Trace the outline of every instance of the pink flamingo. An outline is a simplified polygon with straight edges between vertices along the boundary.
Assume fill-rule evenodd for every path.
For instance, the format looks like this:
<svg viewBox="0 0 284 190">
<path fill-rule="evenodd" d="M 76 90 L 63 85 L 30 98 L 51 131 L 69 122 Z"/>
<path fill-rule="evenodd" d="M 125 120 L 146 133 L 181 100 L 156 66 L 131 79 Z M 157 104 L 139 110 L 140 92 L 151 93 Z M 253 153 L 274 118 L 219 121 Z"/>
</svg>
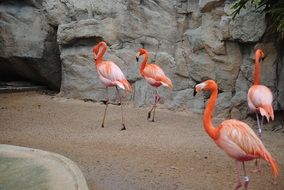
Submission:
<svg viewBox="0 0 284 190">
<path fill-rule="evenodd" d="M 154 98 L 154 102 L 153 106 L 148 113 L 147 119 L 149 120 L 151 118 L 151 114 L 153 110 L 153 115 L 152 122 L 156 121 L 155 120 L 155 110 L 157 106 L 157 104 L 160 100 L 160 97 L 157 92 L 157 88 L 161 86 L 162 85 L 164 86 L 172 89 L 173 87 L 171 80 L 167 77 L 161 68 L 155 64 L 149 63 L 147 65 L 148 57 L 149 59 L 149 54 L 146 49 L 142 48 L 141 48 L 139 52 L 137 53 L 136 58 L 137 62 L 139 61 L 139 57 L 142 55 L 146 55 L 145 56 L 140 68 L 140 73 L 143 78 L 152 86 L 156 88 L 156 93 Z"/>
<path fill-rule="evenodd" d="M 273 100 L 273 96 L 271 90 L 265 86 L 264 85 L 260 85 L 259 72 L 259 65 L 260 59 L 264 59 L 264 54 L 262 50 L 261 49 L 257 49 L 255 55 L 255 63 L 254 78 L 254 82 L 253 86 L 251 86 L 248 92 L 247 99 L 250 110 L 256 113 L 257 122 L 258 128 L 258 135 L 261 140 L 261 136 L 263 121 L 264 115 L 269 123 L 269 121 L 270 117 L 273 121 L 274 119 L 274 114 L 272 104 Z M 253 172 L 260 172 L 261 170 L 258 165 L 258 161 L 256 158 L 255 163 L 256 169 L 253 170 Z M 261 122 L 260 122 L 258 113 L 259 114 L 261 115 Z"/>
<path fill-rule="evenodd" d="M 251 110 L 256 113 L 258 128 L 258 134 L 261 139 L 261 128 L 263 124 L 263 121 L 264 115 L 269 123 L 269 121 L 270 117 L 273 121 L 274 119 L 274 113 L 272 105 L 273 99 L 272 93 L 270 89 L 263 85 L 260 85 L 259 72 L 259 61 L 264 58 L 264 54 L 262 50 L 261 49 L 257 49 L 255 55 L 255 61 L 254 80 L 254 84 L 250 88 L 247 95 L 248 105 L 250 109 Z M 258 114 L 260 114 L 262 118 L 260 123 L 259 119 Z"/>
<path fill-rule="evenodd" d="M 219 126 L 220 127 L 215 128 L 212 123 L 212 115 L 218 94 L 218 87 L 215 81 L 211 80 L 208 80 L 204 82 L 199 84 L 195 87 L 196 93 L 203 90 L 212 92 L 210 98 L 204 112 L 203 121 L 204 128 L 207 133 L 221 149 L 223 149 L 228 155 L 234 159 L 236 163 L 237 183 L 235 187 L 235 190 L 239 189 L 242 185 L 240 178 L 239 167 L 239 163 L 242 162 L 243 169 L 244 175 L 244 188 L 247 189 L 249 182 L 249 178 L 247 175 L 245 165 L 245 161 L 249 161 L 254 159 L 261 158 L 265 160 L 270 164 L 272 171 L 274 177 L 278 176 L 279 173 L 277 165 L 275 161 L 267 150 L 264 146 L 262 142 L 250 127 L 245 123 L 238 120 L 231 119 L 223 121 Z"/>
<path fill-rule="evenodd" d="M 122 122 L 122 126 L 123 126 L 121 130 L 126 130 L 125 123 L 123 112 L 123 108 L 120 94 L 119 93 L 118 87 L 129 92 L 131 91 L 131 86 L 127 80 L 126 79 L 120 68 L 114 63 L 110 61 L 103 61 L 103 57 L 107 49 L 107 44 L 103 41 L 100 42 L 100 43 L 96 45 L 93 49 L 93 53 L 96 64 L 98 75 L 102 83 L 106 86 L 107 96 L 105 102 L 104 100 L 105 107 L 103 119 L 101 127 L 104 127 L 104 124 L 109 101 L 108 94 L 108 87 L 116 87 L 116 89 L 119 99 L 119 103 L 121 107 Z"/>
</svg>

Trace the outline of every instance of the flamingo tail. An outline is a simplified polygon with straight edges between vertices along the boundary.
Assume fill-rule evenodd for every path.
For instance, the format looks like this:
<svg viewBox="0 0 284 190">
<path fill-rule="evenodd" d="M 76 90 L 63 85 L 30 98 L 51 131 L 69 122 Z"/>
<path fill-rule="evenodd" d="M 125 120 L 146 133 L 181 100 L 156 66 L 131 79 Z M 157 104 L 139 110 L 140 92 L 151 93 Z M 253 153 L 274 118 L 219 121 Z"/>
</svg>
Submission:
<svg viewBox="0 0 284 190">
<path fill-rule="evenodd" d="M 267 121 L 269 121 L 270 117 L 273 121 L 274 119 L 274 113 L 273 109 L 271 105 L 265 105 L 261 107 L 259 107 L 259 110 L 261 115 L 266 117 Z"/>
<path fill-rule="evenodd" d="M 268 162 L 270 164 L 273 176 L 276 178 L 279 174 L 279 169 L 277 164 L 276 161 L 275 161 L 267 150 L 265 150 L 262 156 L 262 158 Z"/>
<path fill-rule="evenodd" d="M 128 81 L 126 80 L 122 80 L 118 81 L 121 82 L 126 90 L 129 92 L 131 92 L 132 88 Z"/>
<path fill-rule="evenodd" d="M 161 76 L 163 77 L 159 77 L 158 79 L 162 84 L 162 85 L 170 88 L 171 90 L 173 87 L 172 81 L 167 77 L 165 76 Z"/>
</svg>

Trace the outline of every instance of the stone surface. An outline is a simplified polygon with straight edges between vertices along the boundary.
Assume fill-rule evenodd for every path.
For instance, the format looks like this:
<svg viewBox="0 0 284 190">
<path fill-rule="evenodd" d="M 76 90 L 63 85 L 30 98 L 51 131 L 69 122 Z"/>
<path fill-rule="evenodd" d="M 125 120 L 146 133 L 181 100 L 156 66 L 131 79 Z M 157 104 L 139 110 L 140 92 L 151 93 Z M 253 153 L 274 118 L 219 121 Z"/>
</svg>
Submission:
<svg viewBox="0 0 284 190">
<path fill-rule="evenodd" d="M 200 113 L 204 106 L 204 97 L 200 98 L 190 96 L 195 84 L 209 78 L 217 80 L 220 89 L 223 93 L 219 96 L 224 104 L 219 104 L 220 112 L 224 111 L 223 117 L 237 116 L 244 119 L 247 115 L 246 93 L 253 81 L 254 59 L 255 45 L 260 43 L 265 50 L 266 57 L 261 64 L 261 81 L 271 89 L 275 98 L 275 109 L 283 109 L 283 91 L 282 78 L 283 52 L 279 51 L 270 39 L 264 39 L 266 27 L 265 15 L 253 11 L 250 6 L 234 19 L 230 17 L 232 1 L 216 0 L 197 0 L 187 1 L 183 0 L 173 1 L 165 0 L 137 1 L 133 0 L 125 1 L 120 0 L 112 2 L 95 0 L 84 1 L 68 0 L 43 0 L 39 1 L 25 0 L 22 5 L 16 0 L 9 0 L 10 3 L 0 3 L 0 10 L 3 16 L 0 27 L 2 48 L 0 54 L 0 75 L 9 74 L 4 77 L 13 77 L 18 75 L 59 88 L 62 96 L 84 99 L 92 99 L 97 101 L 105 99 L 106 93 L 105 88 L 98 79 L 91 52 L 92 47 L 100 41 L 105 40 L 109 46 L 104 58 L 117 64 L 131 83 L 134 91 L 130 94 L 124 94 L 125 100 L 134 101 L 135 106 L 149 106 L 152 102 L 155 89 L 147 84 L 140 75 L 139 71 L 140 63 L 136 62 L 135 55 L 142 46 L 150 52 L 149 62 L 157 63 L 172 80 L 174 86 L 173 91 L 161 87 L 158 91 L 162 98 L 161 104 L 170 109 L 189 109 Z M 109 96 L 113 101 L 116 97 L 114 89 L 109 89 Z M 62 82 L 60 82 L 60 73 L 62 73 Z M 60 66 L 62 62 L 62 72 Z"/>
<path fill-rule="evenodd" d="M 28 148 L 2 144 L 0 147 L 0 178 L 1 182 L 0 187 L 2 189 L 7 189 L 20 190 L 24 189 L 35 190 L 43 189 L 48 190 L 60 190 L 64 189 L 73 190 L 88 190 L 88 188 L 84 177 L 82 173 L 76 164 L 67 158 L 57 154 L 35 149 Z"/>
<path fill-rule="evenodd" d="M 258 12 L 254 12 L 251 7 L 247 9 L 245 9 L 240 12 L 240 15 L 236 16 L 236 18 L 230 22 L 229 27 L 230 33 L 233 39 L 236 40 L 243 42 L 256 42 L 260 40 L 264 33 L 266 29 L 266 27 L 265 14 L 262 14 Z"/>
<path fill-rule="evenodd" d="M 276 106 L 278 106 L 278 109 L 283 109 L 284 107 L 284 87 L 283 89 L 284 83 L 284 68 L 283 63 L 282 66 L 278 69 L 280 70 L 278 84 L 279 94 L 277 98 L 277 103 L 280 104 Z M 282 62 L 284 61 L 283 59 Z"/>
<path fill-rule="evenodd" d="M 0 28 L 0 39 L 1 43 L 0 48 L 0 71 L 1 79 L 10 79 L 10 76 L 14 76 L 46 85 L 53 89 L 59 89 L 61 77 L 61 69 L 59 56 L 58 45 L 56 44 L 55 33 L 53 28 L 49 26 L 40 8 L 36 8 L 41 5 L 32 1 L 26 1 L 22 3 L 16 2 L 11 4 L 9 1 L 0 4 L 1 23 Z"/>
<path fill-rule="evenodd" d="M 231 107 L 231 105 L 232 93 L 230 92 L 222 92 L 224 93 L 219 93 L 214 113 L 216 116 L 217 117 L 224 118 L 228 118 L 229 116 L 230 111 Z"/>
<path fill-rule="evenodd" d="M 208 12 L 215 8 L 216 7 L 220 6 L 224 1 L 225 0 L 199 0 L 199 4 L 201 12 Z"/>
</svg>

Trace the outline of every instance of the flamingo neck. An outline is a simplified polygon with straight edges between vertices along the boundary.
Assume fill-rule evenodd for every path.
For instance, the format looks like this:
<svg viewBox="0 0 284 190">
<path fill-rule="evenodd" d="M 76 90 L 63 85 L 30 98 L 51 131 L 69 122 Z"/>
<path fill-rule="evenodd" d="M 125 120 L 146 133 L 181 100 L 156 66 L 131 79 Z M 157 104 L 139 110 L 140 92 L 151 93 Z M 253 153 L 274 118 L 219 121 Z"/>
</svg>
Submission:
<svg viewBox="0 0 284 190">
<path fill-rule="evenodd" d="M 254 77 L 254 85 L 259 85 L 260 84 L 259 75 L 259 58 L 260 60 L 259 56 L 256 56 L 255 64 Z"/>
<path fill-rule="evenodd" d="M 214 127 L 212 123 L 212 116 L 213 112 L 217 97 L 218 92 L 217 88 L 216 88 L 212 90 L 210 98 L 204 112 L 203 122 L 205 130 L 210 137 L 215 140 L 216 140 L 217 136 L 217 129 L 215 128 Z"/>
<path fill-rule="evenodd" d="M 96 64 L 98 64 L 102 63 L 103 59 L 103 57 L 107 49 L 108 48 L 104 45 L 103 45 L 98 49 L 103 49 L 100 51 L 99 52 L 97 56 Z"/>
<path fill-rule="evenodd" d="M 146 51 L 144 55 L 145 55 L 144 58 L 144 59 L 141 64 L 140 71 L 141 75 L 143 72 L 143 71 L 146 66 L 148 59 L 149 55 L 147 51 Z"/>
</svg>

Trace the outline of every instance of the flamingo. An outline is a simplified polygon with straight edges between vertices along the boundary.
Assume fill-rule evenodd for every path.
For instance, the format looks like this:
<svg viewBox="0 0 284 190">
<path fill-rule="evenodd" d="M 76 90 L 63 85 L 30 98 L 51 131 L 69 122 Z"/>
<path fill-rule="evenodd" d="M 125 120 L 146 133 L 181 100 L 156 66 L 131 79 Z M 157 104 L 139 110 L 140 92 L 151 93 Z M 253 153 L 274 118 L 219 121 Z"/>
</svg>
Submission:
<svg viewBox="0 0 284 190">
<path fill-rule="evenodd" d="M 259 63 L 261 58 L 263 60 L 265 56 L 262 50 L 261 49 L 257 49 L 255 53 L 255 61 L 254 80 L 254 84 L 249 89 L 247 97 L 248 105 L 251 111 L 255 112 L 257 120 L 258 130 L 258 135 L 261 140 L 261 135 L 263 122 L 263 118 L 266 117 L 267 121 L 269 122 L 270 117 L 273 121 L 274 119 L 274 114 L 272 104 L 273 100 L 273 96 L 271 90 L 265 86 L 264 85 L 260 85 L 259 72 Z M 260 172 L 261 170 L 258 165 L 258 161 L 256 158 L 255 163 L 255 167 L 257 168 L 252 171 L 254 172 Z M 260 123 L 259 117 L 259 113 L 261 116 L 261 121 Z"/>
<path fill-rule="evenodd" d="M 237 179 L 237 183 L 234 189 L 236 190 L 242 187 L 242 184 L 240 179 L 239 164 L 242 163 L 244 175 L 244 188 L 247 189 L 249 182 L 249 178 L 247 175 L 245 165 L 245 161 L 249 161 L 254 159 L 261 158 L 268 162 L 270 164 L 274 178 L 278 176 L 279 172 L 278 167 L 275 161 L 267 150 L 264 146 L 262 142 L 251 128 L 245 123 L 238 120 L 232 119 L 223 121 L 219 126 L 220 127 L 215 128 L 212 123 L 212 115 L 218 94 L 218 87 L 215 81 L 211 80 L 208 80 L 199 84 L 195 88 L 195 93 L 203 90 L 212 92 L 211 93 L 209 100 L 204 112 L 203 121 L 204 128 L 208 135 L 213 139 L 217 146 L 224 150 L 227 154 L 235 160 L 236 168 Z"/>
<path fill-rule="evenodd" d="M 152 107 L 148 113 L 147 119 L 148 121 L 151 117 L 152 111 L 153 113 L 152 122 L 156 121 L 155 120 L 155 110 L 157 106 L 157 104 L 160 100 L 160 96 L 158 95 L 157 88 L 161 86 L 161 85 L 169 88 L 172 89 L 173 87 L 171 80 L 166 76 L 164 72 L 158 65 L 151 63 L 147 63 L 149 56 L 149 54 L 147 50 L 143 48 L 141 48 L 137 54 L 136 57 L 137 62 L 139 62 L 139 57 L 143 55 L 145 55 L 145 56 L 140 68 L 140 73 L 143 78 L 152 86 L 156 88 L 156 93 L 154 97 L 154 103 Z"/>
<path fill-rule="evenodd" d="M 263 124 L 263 119 L 265 116 L 268 122 L 269 122 L 270 117 L 273 121 L 274 119 L 274 113 L 272 105 L 273 99 L 272 93 L 270 89 L 263 85 L 260 85 L 259 72 L 259 61 L 264 58 L 264 54 L 262 50 L 261 49 L 257 49 L 255 55 L 255 61 L 254 80 L 254 84 L 249 89 L 247 97 L 248 105 L 250 109 L 251 110 L 256 113 L 257 122 L 258 126 L 258 134 L 261 139 L 261 134 L 262 130 L 261 128 Z M 260 123 L 258 114 L 262 115 L 261 116 L 261 123 Z"/>
<path fill-rule="evenodd" d="M 106 106 L 104 112 L 103 119 L 101 127 L 104 128 L 104 124 L 107 110 L 109 101 L 108 94 L 108 87 L 116 87 L 117 94 L 119 98 L 119 103 L 121 107 L 122 125 L 121 131 L 122 130 L 126 130 L 125 123 L 125 121 L 123 113 L 123 108 L 120 93 L 119 95 L 119 91 L 118 87 L 129 92 L 131 92 L 131 85 L 129 84 L 120 68 L 114 63 L 110 61 L 103 61 L 103 57 L 107 49 L 107 44 L 103 41 L 101 41 L 92 49 L 93 51 L 94 58 L 99 78 L 101 81 L 106 87 L 106 99 L 107 100 L 103 101 Z"/>
</svg>

